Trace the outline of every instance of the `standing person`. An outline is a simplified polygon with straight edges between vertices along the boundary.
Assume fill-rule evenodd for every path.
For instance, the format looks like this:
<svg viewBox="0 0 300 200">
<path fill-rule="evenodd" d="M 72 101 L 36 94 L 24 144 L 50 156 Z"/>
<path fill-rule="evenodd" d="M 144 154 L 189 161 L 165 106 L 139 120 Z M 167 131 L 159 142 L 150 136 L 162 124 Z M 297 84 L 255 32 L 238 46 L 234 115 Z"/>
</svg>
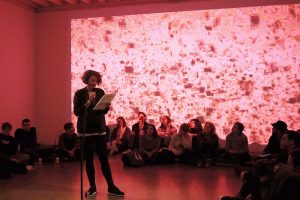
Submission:
<svg viewBox="0 0 300 200">
<path fill-rule="evenodd" d="M 132 131 L 134 135 L 134 144 L 133 148 L 139 148 L 139 137 L 145 134 L 146 130 L 146 128 L 148 125 L 147 121 L 147 117 L 145 113 L 143 112 L 139 112 L 138 115 L 138 119 L 139 121 L 132 126 Z"/>
<path fill-rule="evenodd" d="M 168 146 L 170 142 L 171 136 L 177 133 L 177 129 L 173 126 L 172 126 L 170 117 L 165 115 L 165 116 L 162 117 L 162 121 L 161 125 L 157 130 L 158 133 L 162 140 L 162 147 L 168 147 Z"/>
<path fill-rule="evenodd" d="M 83 73 L 82 79 L 83 83 L 87 86 L 83 88 L 76 91 L 74 97 L 74 114 L 78 117 L 77 126 L 78 132 L 81 136 L 85 129 L 86 136 L 84 142 L 84 153 L 86 161 L 86 172 L 89 180 L 90 186 L 89 190 L 86 193 L 86 197 L 95 195 L 97 191 L 96 187 L 95 176 L 95 172 L 93 160 L 94 151 L 93 150 L 95 144 L 96 153 L 98 154 L 101 165 L 102 173 L 106 180 L 108 187 L 108 193 L 112 195 L 119 196 L 124 196 L 124 192 L 120 191 L 118 187 L 116 187 L 113 181 L 112 175 L 108 159 L 107 141 L 106 130 L 105 114 L 109 112 L 110 104 L 103 110 L 93 110 L 93 108 L 96 104 L 102 97 L 104 95 L 104 91 L 100 88 L 96 88 L 102 81 L 100 73 L 92 70 L 88 70 Z M 85 115 L 86 117 L 86 124 L 85 121 Z"/>
</svg>

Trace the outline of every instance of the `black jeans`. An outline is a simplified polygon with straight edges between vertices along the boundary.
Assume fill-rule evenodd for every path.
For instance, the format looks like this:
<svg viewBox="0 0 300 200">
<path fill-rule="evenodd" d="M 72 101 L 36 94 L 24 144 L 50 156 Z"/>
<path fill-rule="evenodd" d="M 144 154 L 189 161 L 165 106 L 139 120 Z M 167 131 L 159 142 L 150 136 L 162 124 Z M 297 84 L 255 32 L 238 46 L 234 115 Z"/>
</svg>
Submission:
<svg viewBox="0 0 300 200">
<path fill-rule="evenodd" d="M 102 135 L 100 136 L 91 136 L 85 137 L 84 148 L 84 154 L 86 162 L 86 171 L 89 181 L 91 187 L 96 187 L 95 178 L 95 172 L 93 160 L 94 160 L 94 147 L 95 145 L 96 152 L 99 158 L 101 165 L 102 173 L 106 180 L 108 187 L 113 187 L 114 185 L 111 172 L 110 166 L 108 160 L 107 139 L 106 135 Z"/>
</svg>

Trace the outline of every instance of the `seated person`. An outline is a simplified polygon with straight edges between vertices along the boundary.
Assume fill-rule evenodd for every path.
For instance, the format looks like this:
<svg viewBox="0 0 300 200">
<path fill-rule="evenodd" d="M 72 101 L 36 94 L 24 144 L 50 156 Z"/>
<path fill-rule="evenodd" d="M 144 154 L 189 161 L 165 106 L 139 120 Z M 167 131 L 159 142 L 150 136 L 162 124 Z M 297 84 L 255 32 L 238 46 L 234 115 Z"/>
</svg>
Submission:
<svg viewBox="0 0 300 200">
<path fill-rule="evenodd" d="M 271 137 L 270 137 L 267 145 L 263 151 L 263 154 L 269 154 L 272 156 L 279 153 L 280 151 L 280 140 L 284 133 L 287 132 L 287 125 L 285 122 L 281 121 L 277 121 L 277 122 L 272 124 L 273 128 L 272 129 L 272 133 Z"/>
<path fill-rule="evenodd" d="M 21 153 L 30 153 L 34 152 L 37 146 L 37 140 L 36 131 L 35 127 L 31 127 L 31 123 L 29 119 L 24 119 L 22 122 L 22 128 L 18 128 L 15 132 L 15 138 L 18 143 L 19 144 Z"/>
<path fill-rule="evenodd" d="M 170 142 L 171 136 L 178 132 L 174 126 L 172 126 L 170 117 L 168 116 L 163 116 L 161 126 L 157 129 L 158 133 L 162 140 L 162 142 L 161 146 L 164 147 L 168 147 L 168 146 Z"/>
<path fill-rule="evenodd" d="M 237 122 L 233 125 L 230 135 L 229 133 L 226 138 L 226 143 L 225 152 L 221 155 L 219 161 L 217 162 L 224 164 L 231 164 L 245 166 L 246 162 L 250 160 L 249 149 L 248 144 L 248 140 L 247 136 L 243 133 L 244 127 L 243 123 Z"/>
<path fill-rule="evenodd" d="M 174 134 L 171 138 L 170 143 L 168 148 L 164 148 L 160 149 L 158 157 L 158 163 L 161 164 L 169 164 L 174 163 L 176 158 L 178 158 L 182 163 L 186 163 L 188 159 L 190 152 L 191 154 L 192 146 L 192 138 L 193 140 L 192 134 L 189 133 L 190 129 L 188 124 L 186 123 L 180 125 L 179 133 Z"/>
<path fill-rule="evenodd" d="M 8 175 L 13 172 L 20 173 L 25 173 L 29 170 L 33 169 L 32 166 L 27 165 L 27 158 L 24 160 L 19 160 L 16 158 L 17 150 L 17 143 L 15 139 L 10 135 L 10 131 L 12 130 L 12 127 L 10 123 L 6 122 L 4 123 L 3 123 L 1 127 L 2 133 L 0 133 L 0 162 L 2 166 L 6 166 L 7 171 Z M 1 176 L 2 178 L 2 173 Z"/>
<path fill-rule="evenodd" d="M 109 144 L 108 146 L 110 150 L 110 155 L 112 155 L 119 152 L 123 152 L 129 149 L 132 149 L 133 147 L 133 137 L 132 133 L 130 129 L 126 124 L 124 117 L 118 117 L 117 120 L 117 127 L 113 129 L 113 131 L 109 139 Z"/>
<path fill-rule="evenodd" d="M 212 163 L 217 157 L 219 145 L 218 137 L 216 133 L 214 124 L 210 122 L 206 122 L 204 128 L 203 132 L 198 134 L 197 136 L 196 143 L 196 150 L 198 158 L 198 162 L 197 167 L 210 167 Z"/>
<path fill-rule="evenodd" d="M 191 121 L 190 119 L 189 126 L 190 130 L 190 134 L 194 135 L 195 136 L 196 136 L 203 131 L 203 128 L 201 123 L 199 119 L 192 119 Z"/>
<path fill-rule="evenodd" d="M 58 153 L 57 153 L 60 158 L 64 160 L 73 159 L 79 160 L 80 158 L 80 151 L 79 142 L 76 132 L 75 134 L 75 129 L 72 122 L 69 122 L 64 125 L 64 127 L 65 133 L 60 134 L 59 139 L 59 148 Z"/>
<path fill-rule="evenodd" d="M 17 150 L 18 146 L 17 142 L 14 137 L 11 136 L 10 133 L 12 129 L 12 127 L 10 123 L 6 122 L 4 123 L 3 123 L 1 127 L 2 131 L 2 133 L 0 133 L 0 152 L 4 154 L 9 157 L 17 154 Z"/>
<path fill-rule="evenodd" d="M 288 155 L 297 148 L 300 148 L 300 133 L 299 135 L 296 131 L 290 130 L 283 134 L 282 138 L 281 136 L 280 145 L 280 152 L 276 154 L 272 157 L 272 159 L 279 163 L 284 163 L 286 164 L 288 160 Z"/>
<path fill-rule="evenodd" d="M 140 136 L 139 143 L 139 151 L 142 157 L 146 164 L 153 164 L 156 160 L 157 155 L 159 151 L 160 143 L 160 139 L 158 136 L 157 130 L 156 129 L 154 125 L 150 124 L 148 124 L 146 128 L 146 130 L 145 134 Z"/>
<path fill-rule="evenodd" d="M 289 155 L 288 164 L 290 166 L 293 173 L 285 178 L 281 183 L 275 193 L 274 196 L 276 200 L 282 199 L 287 200 L 296 200 L 299 198 L 300 194 L 299 186 L 300 184 L 300 148 L 296 149 Z"/>
<path fill-rule="evenodd" d="M 140 136 L 141 136 L 145 133 L 147 125 L 148 125 L 147 121 L 147 117 L 145 113 L 143 112 L 139 112 L 138 115 L 138 119 L 139 121 L 132 126 L 132 132 L 134 136 L 134 142 L 133 147 L 134 149 L 139 148 L 139 140 Z"/>
</svg>

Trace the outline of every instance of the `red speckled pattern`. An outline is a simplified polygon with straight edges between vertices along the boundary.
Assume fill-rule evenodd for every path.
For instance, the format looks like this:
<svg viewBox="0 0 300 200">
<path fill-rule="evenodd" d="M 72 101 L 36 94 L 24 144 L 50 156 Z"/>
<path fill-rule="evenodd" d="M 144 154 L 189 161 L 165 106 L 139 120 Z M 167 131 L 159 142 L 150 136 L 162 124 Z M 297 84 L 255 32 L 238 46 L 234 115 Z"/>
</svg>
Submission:
<svg viewBox="0 0 300 200">
<path fill-rule="evenodd" d="M 106 18 L 73 19 L 71 23 L 72 83 L 72 98 L 75 91 L 83 86 L 80 78 L 85 69 L 93 69 L 103 73 L 103 82 L 102 87 L 107 93 L 117 91 L 117 96 L 113 103 L 113 109 L 107 116 L 107 124 L 115 124 L 115 119 L 120 115 L 125 117 L 130 125 L 137 121 L 136 114 L 139 110 L 147 113 L 149 121 L 159 125 L 160 115 L 170 115 L 176 126 L 193 118 L 199 117 L 202 121 L 211 121 L 215 123 L 219 137 L 224 139 L 235 121 L 241 121 L 246 127 L 245 132 L 248 136 L 250 142 L 266 143 L 271 133 L 271 123 L 280 119 L 286 121 L 290 129 L 300 129 L 300 4 L 295 5 L 287 5 L 213 10 L 174 12 L 137 15 L 117 16 Z M 74 123 L 77 118 L 73 117 Z"/>
</svg>

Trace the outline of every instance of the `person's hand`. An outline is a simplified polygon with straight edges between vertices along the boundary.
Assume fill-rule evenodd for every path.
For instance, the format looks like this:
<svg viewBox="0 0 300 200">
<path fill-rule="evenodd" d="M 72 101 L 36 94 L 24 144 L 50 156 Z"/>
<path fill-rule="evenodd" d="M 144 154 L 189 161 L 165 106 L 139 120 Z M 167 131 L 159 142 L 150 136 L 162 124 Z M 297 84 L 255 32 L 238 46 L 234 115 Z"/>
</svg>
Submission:
<svg viewBox="0 0 300 200">
<path fill-rule="evenodd" d="M 161 152 L 166 149 L 168 148 L 164 147 L 160 149 L 159 152 Z"/>
<path fill-rule="evenodd" d="M 72 150 L 68 151 L 71 157 L 74 157 L 75 153 L 75 150 Z"/>
<path fill-rule="evenodd" d="M 9 159 L 13 162 L 19 163 L 19 161 L 15 158 L 11 158 Z"/>
<path fill-rule="evenodd" d="M 8 140 L 3 140 L 5 139 L 1 140 L 1 143 L 5 145 L 11 144 L 10 143 L 10 141 Z"/>
<path fill-rule="evenodd" d="M 122 142 L 123 141 L 119 140 L 115 142 L 118 144 L 122 144 Z"/>
<path fill-rule="evenodd" d="M 89 97 L 88 101 L 90 102 L 94 101 L 94 100 L 96 97 L 96 92 L 89 92 L 88 95 L 89 93 Z"/>
<path fill-rule="evenodd" d="M 108 103 L 106 104 L 107 108 L 112 109 L 112 107 L 111 103 Z"/>
<path fill-rule="evenodd" d="M 152 157 L 152 153 L 150 152 L 147 153 L 147 154 L 150 159 Z"/>
<path fill-rule="evenodd" d="M 107 149 L 111 149 L 111 144 L 109 143 L 107 143 Z"/>
</svg>

